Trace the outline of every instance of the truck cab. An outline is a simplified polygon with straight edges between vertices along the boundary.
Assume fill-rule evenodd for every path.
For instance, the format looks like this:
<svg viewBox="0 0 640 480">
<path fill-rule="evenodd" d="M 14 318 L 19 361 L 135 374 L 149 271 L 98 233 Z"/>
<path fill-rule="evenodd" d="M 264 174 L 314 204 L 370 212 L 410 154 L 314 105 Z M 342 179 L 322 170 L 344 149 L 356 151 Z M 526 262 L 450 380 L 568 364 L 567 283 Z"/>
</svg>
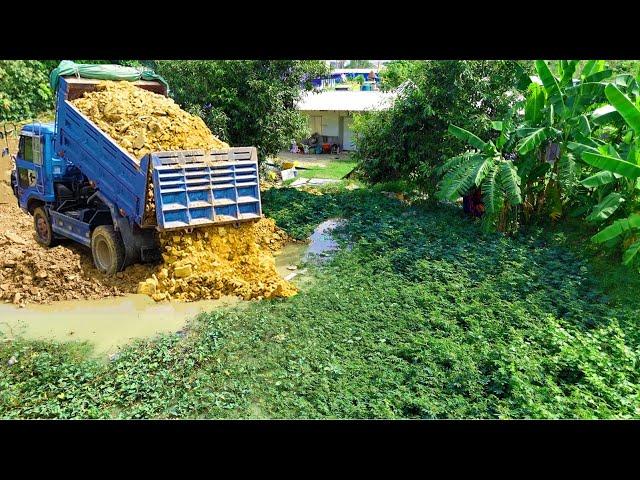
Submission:
<svg viewBox="0 0 640 480">
<path fill-rule="evenodd" d="M 24 126 L 20 133 L 19 145 L 16 157 L 16 169 L 14 177 L 14 189 L 20 208 L 25 212 L 33 215 L 35 209 L 48 203 L 56 203 L 56 194 L 62 194 L 61 197 L 68 197 L 71 189 L 65 184 L 82 181 L 82 175 L 78 169 L 65 160 L 54 155 L 54 123 L 35 123 Z"/>
</svg>

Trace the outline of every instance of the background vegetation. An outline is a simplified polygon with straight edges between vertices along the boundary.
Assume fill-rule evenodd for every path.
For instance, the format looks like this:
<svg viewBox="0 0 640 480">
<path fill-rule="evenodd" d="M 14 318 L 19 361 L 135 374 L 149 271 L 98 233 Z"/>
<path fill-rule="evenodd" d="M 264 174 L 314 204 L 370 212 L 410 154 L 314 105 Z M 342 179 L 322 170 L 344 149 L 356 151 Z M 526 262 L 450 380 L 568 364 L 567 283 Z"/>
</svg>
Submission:
<svg viewBox="0 0 640 480">
<path fill-rule="evenodd" d="M 290 145 L 291 139 L 305 137 L 307 125 L 303 117 L 294 107 L 294 103 L 300 96 L 303 88 L 311 89 L 310 80 L 326 72 L 326 65 L 320 61 L 276 60 L 202 61 L 99 60 L 76 60 L 77 63 L 113 63 L 142 68 L 151 68 L 165 77 L 170 85 L 170 94 L 182 107 L 193 113 L 201 116 L 214 133 L 232 145 L 252 145 L 257 147 L 261 158 L 275 154 Z M 48 83 L 48 74 L 58 65 L 59 60 L 45 61 L 0 61 L 0 121 L 23 120 L 53 108 L 53 94 Z"/>
<path fill-rule="evenodd" d="M 463 144 L 456 139 L 446 136 L 450 122 L 481 133 L 491 133 L 491 120 L 506 113 L 515 101 L 515 89 L 522 72 L 518 64 L 511 61 L 400 61 L 390 63 L 383 73 L 383 88 L 396 87 L 407 80 L 411 82 L 389 110 L 356 116 L 354 125 L 358 150 L 354 157 L 360 161 L 362 175 L 373 183 L 393 179 L 409 179 L 418 183 L 426 194 L 433 198 L 437 181 L 435 170 L 447 158 L 460 150 Z"/>
</svg>

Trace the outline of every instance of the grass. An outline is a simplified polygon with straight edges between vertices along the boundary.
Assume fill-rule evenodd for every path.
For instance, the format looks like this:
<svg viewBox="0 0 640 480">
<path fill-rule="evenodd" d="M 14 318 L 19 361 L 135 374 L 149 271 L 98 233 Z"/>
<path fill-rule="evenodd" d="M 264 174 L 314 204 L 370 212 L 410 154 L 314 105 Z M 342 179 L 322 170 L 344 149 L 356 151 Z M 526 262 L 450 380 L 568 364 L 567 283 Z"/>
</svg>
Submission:
<svg viewBox="0 0 640 480">
<path fill-rule="evenodd" d="M 638 302 L 635 275 L 626 270 L 627 281 L 614 284 L 605 277 L 612 272 L 622 280 L 623 272 L 600 259 L 592 260 L 564 231 L 533 230 L 517 238 L 482 234 L 477 222 L 462 216 L 459 209 L 408 207 L 373 190 L 347 190 L 331 185 L 321 196 L 293 189 L 272 189 L 263 194 L 264 211 L 291 234 L 302 239 L 321 221 L 338 215 L 350 220 L 335 232 L 341 244 L 350 244 L 324 266 L 309 266 L 315 280 L 305 283 L 300 293 L 291 299 L 250 303 L 245 309 L 230 308 L 205 314 L 192 324 L 187 336 L 165 335 L 126 347 L 118 360 L 104 365 L 87 358 L 87 345 L 16 341 L 0 343 L 0 416 L 6 418 L 174 418 L 640 418 Z M 11 368 L 6 364 L 11 355 L 19 360 Z"/>
<path fill-rule="evenodd" d="M 332 159 L 322 163 L 327 166 L 322 167 L 318 166 L 310 166 L 303 169 L 298 169 L 298 173 L 300 177 L 305 178 L 341 179 L 353 170 L 357 164 L 357 162 L 349 160 L 334 160 Z"/>
</svg>

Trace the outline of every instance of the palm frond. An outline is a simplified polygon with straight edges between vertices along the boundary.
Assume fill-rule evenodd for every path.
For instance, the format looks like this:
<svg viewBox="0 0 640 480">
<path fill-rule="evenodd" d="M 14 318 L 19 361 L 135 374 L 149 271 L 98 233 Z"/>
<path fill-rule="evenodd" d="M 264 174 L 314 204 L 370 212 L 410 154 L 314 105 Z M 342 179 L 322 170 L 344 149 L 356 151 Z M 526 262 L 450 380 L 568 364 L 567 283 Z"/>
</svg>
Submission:
<svg viewBox="0 0 640 480">
<path fill-rule="evenodd" d="M 572 193 L 576 184 L 578 175 L 578 166 L 572 153 L 566 152 L 559 158 L 558 169 L 558 181 L 562 191 L 568 194 Z"/>
<path fill-rule="evenodd" d="M 511 162 L 501 162 L 498 174 L 498 181 L 505 192 L 506 198 L 510 204 L 515 205 L 520 204 L 522 201 L 520 185 L 520 178 L 515 168 Z"/>
<path fill-rule="evenodd" d="M 499 165 L 494 164 L 487 174 L 482 185 L 482 192 L 487 215 L 491 215 L 499 213 L 503 206 L 504 202 L 504 195 L 501 186 L 495 181 L 499 170 Z"/>
<path fill-rule="evenodd" d="M 485 157 L 479 155 L 472 157 L 471 161 L 462 165 L 446 174 L 442 181 L 438 194 L 439 198 L 453 201 L 469 192 L 471 188 L 480 183 L 486 174 L 489 164 L 493 160 L 489 157 Z"/>
<path fill-rule="evenodd" d="M 456 169 L 461 165 L 473 160 L 475 156 L 479 158 L 480 154 L 470 151 L 468 151 L 460 155 L 449 158 L 447 161 L 435 169 L 435 173 L 439 176 L 447 173 Z"/>
</svg>

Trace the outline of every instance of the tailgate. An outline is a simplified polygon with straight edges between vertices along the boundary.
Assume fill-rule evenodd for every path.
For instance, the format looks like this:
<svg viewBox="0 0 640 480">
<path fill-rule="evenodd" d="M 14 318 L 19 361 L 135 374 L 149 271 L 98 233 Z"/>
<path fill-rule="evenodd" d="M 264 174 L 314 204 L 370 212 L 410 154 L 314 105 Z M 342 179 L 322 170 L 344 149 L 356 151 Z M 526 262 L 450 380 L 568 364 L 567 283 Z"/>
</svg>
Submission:
<svg viewBox="0 0 640 480">
<path fill-rule="evenodd" d="M 195 227 L 258 219 L 262 216 L 259 185 L 257 153 L 255 147 L 235 147 L 227 150 L 156 152 L 151 154 L 152 175 L 156 207 L 157 229 L 162 230 Z"/>
</svg>

